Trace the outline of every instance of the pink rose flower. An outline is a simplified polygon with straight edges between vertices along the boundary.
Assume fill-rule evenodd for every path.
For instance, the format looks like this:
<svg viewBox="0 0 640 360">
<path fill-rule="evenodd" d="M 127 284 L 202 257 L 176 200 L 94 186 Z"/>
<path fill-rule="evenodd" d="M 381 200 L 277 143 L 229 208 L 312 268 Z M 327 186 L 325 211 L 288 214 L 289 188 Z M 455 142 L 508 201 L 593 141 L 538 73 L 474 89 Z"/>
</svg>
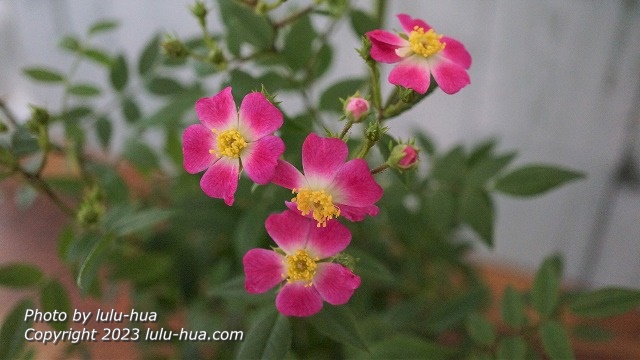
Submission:
<svg viewBox="0 0 640 360">
<path fill-rule="evenodd" d="M 390 73 L 388 79 L 390 83 L 411 89 L 421 94 L 426 92 L 430 84 L 430 76 L 432 75 L 440 88 L 447 94 L 454 94 L 471 82 L 467 70 L 471 64 L 471 57 L 463 45 L 453 38 L 437 34 L 428 24 L 421 20 L 412 18 L 406 14 L 397 15 L 406 34 L 399 35 L 383 30 L 375 30 L 365 33 L 372 44 L 370 55 L 374 60 L 385 63 L 397 63 Z"/>
<path fill-rule="evenodd" d="M 283 315 L 300 317 L 314 315 L 322 309 L 323 300 L 333 305 L 347 304 L 355 289 L 360 286 L 360 278 L 342 265 L 326 261 L 346 248 L 352 237 L 348 229 L 336 220 L 328 220 L 325 227 L 317 227 L 311 219 L 302 216 L 290 210 L 277 214 L 269 215 L 265 223 L 266 230 L 280 248 L 275 250 L 253 249 L 244 254 L 243 262 L 245 274 L 245 287 L 248 292 L 254 294 L 265 292 L 277 285 L 284 283 L 276 298 L 276 307 Z"/>
<path fill-rule="evenodd" d="M 291 209 L 303 215 L 312 217 L 318 222 L 317 226 L 326 226 L 328 220 L 336 218 L 341 215 L 352 221 L 362 221 L 367 215 L 376 216 L 379 210 L 374 204 L 382 197 L 383 190 L 375 181 L 366 162 L 362 159 L 355 159 L 345 162 L 348 155 L 347 145 L 341 140 L 334 138 L 321 138 L 314 133 L 310 133 L 304 141 L 302 149 L 302 163 L 304 171 L 304 175 L 291 164 L 283 160 L 279 160 L 272 182 L 276 184 L 291 190 L 297 195 L 286 205 Z"/>
<path fill-rule="evenodd" d="M 228 206 L 233 204 L 240 173 L 244 169 L 250 179 L 259 184 L 268 184 L 274 173 L 278 160 L 285 148 L 282 139 L 272 135 L 283 123 L 283 115 L 262 93 L 254 92 L 245 96 L 238 112 L 231 91 L 231 87 L 227 87 L 215 96 L 198 100 L 195 106 L 196 112 L 201 124 L 192 125 L 186 128 L 183 134 L 184 169 L 193 175 L 206 169 L 200 183 L 201 187 L 207 196 L 223 199 Z"/>
<path fill-rule="evenodd" d="M 360 122 L 368 114 L 369 110 L 369 102 L 365 99 L 361 97 L 357 96 L 353 96 L 348 98 L 345 104 L 344 112 L 346 117 L 350 120 L 354 122 Z"/>
</svg>

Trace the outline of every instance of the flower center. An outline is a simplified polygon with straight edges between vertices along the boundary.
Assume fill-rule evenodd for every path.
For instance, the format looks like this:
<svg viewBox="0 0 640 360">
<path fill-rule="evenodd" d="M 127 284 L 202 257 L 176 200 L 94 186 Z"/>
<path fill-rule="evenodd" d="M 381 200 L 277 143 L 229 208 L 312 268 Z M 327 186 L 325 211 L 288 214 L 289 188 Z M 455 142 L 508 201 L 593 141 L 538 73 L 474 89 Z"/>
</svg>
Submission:
<svg viewBox="0 0 640 360">
<path fill-rule="evenodd" d="M 419 54 L 425 57 L 428 57 L 439 52 L 445 48 L 446 43 L 440 41 L 443 35 L 437 34 L 432 28 L 425 32 L 423 28 L 415 25 L 409 36 L 409 40 L 411 49 L 414 53 Z"/>
<path fill-rule="evenodd" d="M 311 257 L 306 250 L 297 250 L 294 255 L 286 255 L 287 274 L 287 280 L 290 282 L 301 280 L 307 282 L 306 286 L 310 286 L 312 284 L 312 280 L 316 273 L 317 264 L 318 258 L 311 258 Z"/>
<path fill-rule="evenodd" d="M 337 218 L 340 214 L 340 209 L 333 204 L 331 195 L 324 190 L 313 190 L 307 188 L 303 189 L 292 189 L 298 195 L 290 201 L 297 203 L 297 209 L 301 211 L 302 215 L 307 215 L 311 213 L 314 219 L 318 222 L 317 227 L 321 226 L 326 227 L 326 221 L 333 218 Z"/>
<path fill-rule="evenodd" d="M 218 133 L 217 129 L 212 129 L 212 132 L 217 133 L 217 145 L 216 149 L 209 150 L 210 154 L 214 154 L 218 157 L 226 156 L 232 158 L 239 158 L 241 151 L 247 146 L 247 142 L 243 136 L 235 129 L 229 129 Z"/>
</svg>

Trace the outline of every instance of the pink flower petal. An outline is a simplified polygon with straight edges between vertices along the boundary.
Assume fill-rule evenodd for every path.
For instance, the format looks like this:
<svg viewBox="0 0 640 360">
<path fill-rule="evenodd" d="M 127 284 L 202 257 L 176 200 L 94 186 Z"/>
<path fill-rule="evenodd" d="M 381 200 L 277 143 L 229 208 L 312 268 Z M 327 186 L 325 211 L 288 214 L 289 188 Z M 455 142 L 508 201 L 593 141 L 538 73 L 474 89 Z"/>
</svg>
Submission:
<svg viewBox="0 0 640 360">
<path fill-rule="evenodd" d="M 305 317 L 313 315 L 319 312 L 322 308 L 323 304 L 321 296 L 313 286 L 308 286 L 302 281 L 286 283 L 278 294 L 276 300 L 276 307 L 281 313 L 287 316 Z"/>
<path fill-rule="evenodd" d="M 285 257 L 271 250 L 261 249 L 252 249 L 247 252 L 243 258 L 244 271 L 246 276 L 245 281 L 245 289 L 250 293 L 255 294 L 265 292 L 285 280 L 286 276 L 286 269 L 283 262 Z"/>
<path fill-rule="evenodd" d="M 359 276 L 355 275 L 347 268 L 341 265 L 333 263 L 322 263 L 318 265 L 316 274 L 313 281 L 315 287 L 323 300 L 333 305 L 341 305 L 347 303 L 353 294 L 355 289 L 359 287 L 361 281 Z"/>
<path fill-rule="evenodd" d="M 273 178 L 272 177 L 271 182 L 275 184 L 288 189 L 301 188 L 307 186 L 305 177 L 302 173 L 291 164 L 283 160 L 279 159 L 277 165 Z"/>
<path fill-rule="evenodd" d="M 401 57 L 396 54 L 396 49 L 407 45 L 408 41 L 403 39 L 397 35 L 384 30 L 377 29 L 366 33 L 366 35 L 371 42 L 372 46 L 370 52 L 372 58 L 377 61 L 385 63 L 394 63 L 400 61 Z"/>
<path fill-rule="evenodd" d="M 334 180 L 330 187 L 330 191 L 334 196 L 334 202 L 351 206 L 359 207 L 372 205 L 382 198 L 383 190 L 373 177 L 366 162 L 362 159 L 353 159 L 344 164 L 338 171 L 335 176 Z"/>
<path fill-rule="evenodd" d="M 323 259 L 331 257 L 344 250 L 349 244 L 351 240 L 351 234 L 347 227 L 336 220 L 333 219 L 326 222 L 326 227 L 322 227 L 312 226 L 309 233 L 308 241 L 306 247 L 312 257 L 316 257 Z"/>
<path fill-rule="evenodd" d="M 239 169 L 239 160 L 234 160 L 226 158 L 220 158 L 217 162 L 210 167 L 204 174 L 200 182 L 200 185 L 205 194 L 211 197 L 224 199 L 225 203 L 230 206 L 234 203 L 234 194 L 238 185 Z"/>
<path fill-rule="evenodd" d="M 248 147 L 242 152 L 241 160 L 243 168 L 250 179 L 259 184 L 263 185 L 270 182 L 275 172 L 279 158 L 283 153 L 285 149 L 283 141 L 278 137 L 272 135 L 268 135 L 256 141 L 249 143 Z"/>
<path fill-rule="evenodd" d="M 393 84 L 402 86 L 406 88 L 412 89 L 421 94 L 425 93 L 429 87 L 430 81 L 429 65 L 426 59 L 418 59 L 416 55 L 405 59 L 396 65 L 391 71 L 388 78 L 389 82 Z"/>
<path fill-rule="evenodd" d="M 230 126 L 237 124 L 238 117 L 235 103 L 231 91 L 231 87 L 227 87 L 219 93 L 210 98 L 201 98 L 196 102 L 195 109 L 198 117 L 202 124 L 211 130 L 212 129 L 224 130 Z"/>
<path fill-rule="evenodd" d="M 183 142 L 182 142 L 184 158 L 183 164 L 184 168 L 188 173 L 194 174 L 204 170 L 213 164 L 217 159 L 214 155 L 210 154 L 209 150 L 215 147 L 215 137 L 211 131 L 204 126 L 199 124 L 194 124 L 186 128 L 182 137 Z"/>
<path fill-rule="evenodd" d="M 310 133 L 305 140 L 302 147 L 302 161 L 305 177 L 311 186 L 318 186 L 317 182 L 330 182 L 341 165 L 346 161 L 348 154 L 348 150 L 347 146 L 342 140 L 335 138 L 321 138 L 314 133 Z"/>
<path fill-rule="evenodd" d="M 440 52 L 441 56 L 467 69 L 471 66 L 472 60 L 471 56 L 462 43 L 450 37 L 443 36 L 441 40 L 444 43 L 446 43 L 445 48 Z"/>
<path fill-rule="evenodd" d="M 413 19 L 410 15 L 406 14 L 398 14 L 397 16 L 403 28 L 408 35 L 414 28 L 416 26 L 423 28 L 426 33 L 431 27 L 425 22 L 419 19 Z"/>
<path fill-rule="evenodd" d="M 283 114 L 270 102 L 266 98 L 262 93 L 257 92 L 253 92 L 245 96 L 241 104 L 239 112 L 240 126 L 246 128 L 251 135 L 251 139 L 246 140 L 254 141 L 274 132 L 283 125 Z"/>
<path fill-rule="evenodd" d="M 435 80 L 440 88 L 447 94 L 454 94 L 467 85 L 470 84 L 470 78 L 465 68 L 445 59 L 441 59 L 439 62 L 435 61 L 431 63 L 431 71 Z"/>
<path fill-rule="evenodd" d="M 375 205 L 366 206 L 362 207 L 358 207 L 350 206 L 342 204 L 337 204 L 337 205 L 341 212 L 340 215 L 353 222 L 361 221 L 365 219 L 367 215 L 373 217 L 377 215 L 380 209 Z"/>
<path fill-rule="evenodd" d="M 311 227 L 311 220 L 291 210 L 286 210 L 281 213 L 270 215 L 265 222 L 265 227 L 268 233 L 274 241 L 285 253 L 289 254 L 293 253 L 297 250 L 305 248 L 309 235 L 309 231 Z"/>
</svg>

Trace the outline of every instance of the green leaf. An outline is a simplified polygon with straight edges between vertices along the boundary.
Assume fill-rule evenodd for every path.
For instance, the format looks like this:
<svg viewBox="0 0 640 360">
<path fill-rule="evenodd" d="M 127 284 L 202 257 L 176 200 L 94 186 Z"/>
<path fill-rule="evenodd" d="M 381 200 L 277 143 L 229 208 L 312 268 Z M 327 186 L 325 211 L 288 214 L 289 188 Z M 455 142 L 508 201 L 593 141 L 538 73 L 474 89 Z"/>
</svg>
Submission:
<svg viewBox="0 0 640 360">
<path fill-rule="evenodd" d="M 426 133 L 422 131 L 417 130 L 413 132 L 416 133 L 416 137 L 419 145 L 420 145 L 421 149 L 429 155 L 433 156 L 436 152 L 436 147 L 435 143 Z"/>
<path fill-rule="evenodd" d="M 488 295 L 486 289 L 477 285 L 466 293 L 457 296 L 449 300 L 445 300 L 438 303 L 431 311 L 425 323 L 425 329 L 431 333 L 439 334 L 451 328 L 462 324 L 469 314 L 478 310 L 486 300 Z"/>
<path fill-rule="evenodd" d="M 109 146 L 112 134 L 112 123 L 108 118 L 104 117 L 100 117 L 95 123 L 97 135 L 101 145 L 106 150 Z"/>
<path fill-rule="evenodd" d="M 333 306 L 326 303 L 321 312 L 308 318 L 307 321 L 317 330 L 322 334 L 340 343 L 350 345 L 363 350 L 367 351 L 367 345 L 357 328 L 357 324 L 353 315 L 347 306 Z"/>
<path fill-rule="evenodd" d="M 469 170 L 467 174 L 467 184 L 474 186 L 483 186 L 487 180 L 491 179 L 498 175 L 516 156 L 516 152 L 513 152 L 498 156 L 490 155 L 476 162 Z"/>
<path fill-rule="evenodd" d="M 137 211 L 128 206 L 117 206 L 110 209 L 104 220 L 105 231 L 119 237 L 129 235 L 152 227 L 170 218 L 174 212 L 157 208 L 147 208 L 143 210 Z"/>
<path fill-rule="evenodd" d="M 495 189 L 505 194 L 517 196 L 532 196 L 540 194 L 562 185 L 568 182 L 583 178 L 584 174 L 570 170 L 552 166 L 542 165 L 530 165 L 515 170 L 498 179 L 495 185 Z"/>
<path fill-rule="evenodd" d="M 354 256 L 357 260 L 355 271 L 358 274 L 364 279 L 368 279 L 371 283 L 383 285 L 395 284 L 396 279 L 392 272 L 388 268 L 385 264 L 374 257 L 367 252 L 356 248 L 352 246 L 347 251 L 350 255 Z"/>
<path fill-rule="evenodd" d="M 557 321 L 549 321 L 544 323 L 543 323 L 539 330 L 539 332 L 543 347 L 547 355 L 552 359 L 566 360 L 575 358 L 574 356 L 569 339 L 563 327 Z"/>
<path fill-rule="evenodd" d="M 127 279 L 133 282 L 137 285 L 146 284 L 156 284 L 163 281 L 171 274 L 173 262 L 170 254 L 164 253 L 143 253 L 136 256 L 126 256 L 120 257 L 118 262 L 115 266 L 113 276 L 119 279 Z"/>
<path fill-rule="evenodd" d="M 572 300 L 569 305 L 570 311 L 579 316 L 587 318 L 603 318 L 623 314 L 640 306 L 640 290 L 629 289 L 618 287 L 608 287 L 584 294 L 579 295 Z"/>
<path fill-rule="evenodd" d="M 376 19 L 364 12 L 359 10 L 351 10 L 350 17 L 351 25 L 354 32 L 358 37 L 358 38 L 364 35 L 365 33 L 375 29 L 378 27 Z"/>
<path fill-rule="evenodd" d="M 88 33 L 90 35 L 94 35 L 102 32 L 106 32 L 111 31 L 118 27 L 119 23 L 115 20 L 104 20 L 95 23 L 89 28 Z"/>
<path fill-rule="evenodd" d="M 572 330 L 572 334 L 576 337 L 582 340 L 590 342 L 596 342 L 611 341 L 616 335 L 610 330 L 597 325 L 585 324 L 577 324 Z"/>
<path fill-rule="evenodd" d="M 474 189 L 468 189 L 463 192 L 459 199 L 460 203 L 460 213 L 461 219 L 473 229 L 480 237 L 488 247 L 493 248 L 493 208 L 490 197 L 485 191 Z"/>
<path fill-rule="evenodd" d="M 284 359 L 290 348 L 292 338 L 291 327 L 287 317 L 273 310 L 271 310 L 256 319 L 246 335 L 245 339 L 241 344 L 236 358 L 241 359 Z"/>
<path fill-rule="evenodd" d="M 123 153 L 124 157 L 130 161 L 137 169 L 144 173 L 148 173 L 158 167 L 159 161 L 155 152 L 146 144 L 139 141 L 131 140 L 126 143 Z"/>
<path fill-rule="evenodd" d="M 111 84 L 116 91 L 122 91 L 125 87 L 128 81 L 128 69 L 126 60 L 124 55 L 119 55 L 115 60 L 111 66 L 110 73 L 110 80 Z"/>
<path fill-rule="evenodd" d="M 132 123 L 140 119 L 142 115 L 139 107 L 137 103 L 134 99 L 130 97 L 126 97 L 121 104 L 121 109 L 125 119 L 127 122 Z"/>
<path fill-rule="evenodd" d="M 76 37 L 70 36 L 64 36 L 58 45 L 61 49 L 66 50 L 73 52 L 77 52 L 81 47 L 80 42 Z"/>
<path fill-rule="evenodd" d="M 68 314 L 71 312 L 71 302 L 67 291 L 64 287 L 58 280 L 52 279 L 40 290 L 40 300 L 43 313 L 44 312 L 52 312 L 56 311 Z M 56 330 L 62 331 L 64 330 L 68 330 L 67 325 L 69 321 L 68 318 L 64 321 L 50 322 L 49 324 Z"/>
<path fill-rule="evenodd" d="M 92 109 L 86 106 L 80 106 L 69 109 L 66 113 L 62 114 L 63 119 L 65 123 L 68 123 L 75 122 L 92 114 Z"/>
<path fill-rule="evenodd" d="M 24 74 L 31 79 L 36 81 L 48 83 L 60 83 L 64 81 L 65 77 L 57 71 L 48 68 L 38 67 L 31 67 L 23 70 Z"/>
<path fill-rule="evenodd" d="M 333 55 L 333 51 L 332 47 L 328 44 L 323 44 L 319 50 L 316 55 L 312 60 L 313 61 L 311 69 L 310 80 L 316 79 L 320 77 L 325 74 L 330 67 L 332 63 Z"/>
<path fill-rule="evenodd" d="M 467 318 L 466 324 L 466 328 L 468 333 L 470 337 L 476 344 L 484 346 L 488 346 L 494 343 L 496 336 L 492 324 L 478 313 L 471 313 Z"/>
<path fill-rule="evenodd" d="M 160 38 L 158 34 L 155 34 L 147 43 L 144 48 L 142 52 L 138 61 L 138 71 L 141 76 L 145 76 L 155 65 L 158 62 L 160 53 Z"/>
<path fill-rule="evenodd" d="M 444 155 L 435 157 L 433 165 L 431 175 L 435 179 L 449 183 L 456 183 L 461 182 L 465 177 L 467 166 L 467 161 L 463 146 L 456 146 Z"/>
<path fill-rule="evenodd" d="M 496 359 L 525 360 L 527 350 L 525 341 L 523 340 L 521 336 L 509 336 L 500 340 L 497 350 Z"/>
<path fill-rule="evenodd" d="M 223 299 L 230 302 L 240 302 L 248 304 L 251 303 L 268 303 L 273 306 L 273 292 L 268 292 L 260 294 L 250 294 L 246 291 L 245 284 L 245 275 L 240 275 L 219 284 L 213 284 L 207 294 L 209 296 L 213 298 Z"/>
<path fill-rule="evenodd" d="M 31 319 L 24 321 L 24 317 L 27 309 L 34 309 L 34 305 L 31 300 L 23 299 L 16 305 L 6 317 L 0 329 L 0 359 L 14 359 L 18 358 L 25 344 L 25 332 L 32 326 L 33 322 Z"/>
<path fill-rule="evenodd" d="M 186 90 L 179 82 L 174 79 L 169 78 L 165 77 L 156 77 L 151 79 L 146 83 L 146 87 L 149 92 L 153 94 L 163 96 L 172 95 Z"/>
<path fill-rule="evenodd" d="M 257 14 L 248 8 L 238 4 L 232 0 L 223 0 L 219 2 L 221 15 L 222 20 L 226 27 L 228 44 L 231 52 L 238 56 L 239 52 L 239 46 L 243 43 L 248 43 L 253 45 L 259 49 L 267 49 L 271 46 L 274 36 L 274 29 L 264 17 Z M 231 45 L 233 42 L 237 43 L 232 47 Z"/>
<path fill-rule="evenodd" d="M 94 48 L 85 48 L 82 52 L 82 56 L 88 59 L 93 61 L 99 65 L 101 65 L 110 68 L 114 62 L 110 55 L 100 49 Z"/>
<path fill-rule="evenodd" d="M 282 55 L 291 69 L 296 70 L 303 68 L 311 56 L 313 41 L 317 35 L 308 15 L 299 19 L 291 26 L 290 30 L 285 37 Z"/>
<path fill-rule="evenodd" d="M 266 231 L 264 221 L 267 216 L 267 212 L 264 206 L 257 205 L 244 212 L 237 225 L 234 235 L 234 239 L 233 243 L 237 254 L 241 259 L 244 256 L 246 252 L 253 248 L 259 247 L 260 244 L 266 236 Z"/>
<path fill-rule="evenodd" d="M 561 258 L 557 255 L 553 255 L 545 259 L 543 263 L 536 273 L 532 289 L 531 296 L 532 305 L 542 316 L 547 317 L 551 316 L 554 312 L 558 304 L 561 277 L 562 273 L 562 267 Z"/>
<path fill-rule="evenodd" d="M 446 235 L 451 229 L 455 221 L 456 201 L 455 197 L 449 190 L 444 187 L 440 187 L 434 191 L 428 191 L 425 197 L 425 207 L 427 222 L 436 231 L 441 235 Z"/>
<path fill-rule="evenodd" d="M 73 95 L 85 97 L 91 97 L 100 95 L 101 91 L 100 88 L 90 84 L 77 84 L 69 87 L 68 92 Z"/>
<path fill-rule="evenodd" d="M 340 81 L 332 85 L 325 90 L 321 96 L 320 100 L 319 109 L 327 111 L 342 112 L 342 105 L 339 99 L 345 99 L 352 95 L 365 84 L 365 80 L 360 78 L 349 79 Z"/>
<path fill-rule="evenodd" d="M 509 326 L 515 329 L 519 329 L 523 326 L 525 319 L 525 312 L 524 301 L 521 294 L 510 285 L 504 290 L 502 300 L 501 313 L 503 321 Z"/>
<path fill-rule="evenodd" d="M 183 115 L 188 111 L 193 109 L 196 101 L 204 95 L 203 91 L 199 88 L 194 88 L 173 98 L 165 103 L 166 104 L 150 115 L 143 118 L 137 122 L 137 128 L 141 130 L 145 130 L 148 128 L 160 126 L 163 127 L 168 127 L 172 126 L 177 129 L 180 125 L 180 121 Z"/>
<path fill-rule="evenodd" d="M 446 350 L 440 345 L 414 336 L 406 335 L 397 335 L 390 338 L 378 342 L 370 349 L 370 353 L 365 355 L 367 359 L 403 359 L 443 359 L 448 358 Z"/>
<path fill-rule="evenodd" d="M 252 76 L 245 72 L 237 69 L 230 72 L 229 84 L 233 89 L 233 93 L 236 97 L 240 96 L 244 96 L 244 94 L 247 94 L 252 91 L 259 91 L 262 84 L 256 79 Z M 241 103 L 238 100 L 237 103 Z"/>
<path fill-rule="evenodd" d="M 82 262 L 76 278 L 76 284 L 84 294 L 85 293 L 90 290 L 92 285 L 96 279 L 98 270 L 108 251 L 112 242 L 112 237 L 108 236 L 102 236 L 94 245 L 86 257 Z"/>
<path fill-rule="evenodd" d="M 25 128 L 26 127 L 21 126 L 12 134 L 11 141 L 11 150 L 14 156 L 20 157 L 32 154 L 39 150 L 39 145 L 38 141 L 30 131 Z"/>
<path fill-rule="evenodd" d="M 15 288 L 28 288 L 37 285 L 43 278 L 43 274 L 40 269 L 30 264 L 18 263 L 14 263 L 0 267 L 0 286 Z"/>
</svg>

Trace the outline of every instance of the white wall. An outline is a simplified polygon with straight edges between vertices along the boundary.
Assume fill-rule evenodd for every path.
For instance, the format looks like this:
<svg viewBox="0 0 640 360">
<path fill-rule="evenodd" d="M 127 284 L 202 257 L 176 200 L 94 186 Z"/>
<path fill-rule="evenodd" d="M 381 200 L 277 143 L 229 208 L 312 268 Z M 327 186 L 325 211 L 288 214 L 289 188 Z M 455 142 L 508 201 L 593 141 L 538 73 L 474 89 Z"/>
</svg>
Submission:
<svg viewBox="0 0 640 360">
<path fill-rule="evenodd" d="M 482 256 L 533 268 L 549 253 L 559 250 L 566 255 L 568 274 L 589 284 L 617 284 L 640 286 L 640 193 L 637 185 L 620 188 L 615 176 L 626 147 L 632 148 L 636 166 L 640 165 L 640 126 L 629 125 L 639 121 L 640 87 L 640 3 L 625 0 L 594 1 L 567 0 L 513 1 L 488 0 L 446 1 L 425 0 L 418 2 L 391 1 L 386 28 L 401 28 L 393 14 L 404 12 L 424 19 L 439 32 L 456 38 L 465 44 L 474 58 L 470 72 L 472 84 L 453 97 L 438 92 L 406 116 L 390 123 L 393 134 L 407 136 L 414 127 L 429 130 L 442 149 L 458 142 L 472 144 L 489 136 L 499 137 L 502 150 L 519 149 L 518 162 L 541 162 L 558 164 L 587 172 L 589 178 L 533 200 L 524 200 L 500 197 L 497 203 L 496 249 L 492 252 L 482 252 Z M 186 34 L 197 33 L 197 25 L 187 10 L 188 1 L 152 0 L 125 1 L 51 0 L 0 0 L 0 95 L 19 113 L 26 113 L 26 102 L 57 104 L 59 97 L 49 89 L 32 86 L 21 78 L 19 69 L 26 65 L 54 64 L 63 69 L 70 64 L 56 49 L 56 40 L 66 33 L 82 33 L 93 20 L 106 17 L 122 19 L 121 29 L 104 39 L 105 45 L 125 50 L 132 56 L 138 54 L 143 43 L 158 30 Z M 359 44 L 349 33 L 346 22 L 338 31 L 340 68 L 332 76 L 337 77 L 360 66 L 352 49 Z"/>
</svg>

